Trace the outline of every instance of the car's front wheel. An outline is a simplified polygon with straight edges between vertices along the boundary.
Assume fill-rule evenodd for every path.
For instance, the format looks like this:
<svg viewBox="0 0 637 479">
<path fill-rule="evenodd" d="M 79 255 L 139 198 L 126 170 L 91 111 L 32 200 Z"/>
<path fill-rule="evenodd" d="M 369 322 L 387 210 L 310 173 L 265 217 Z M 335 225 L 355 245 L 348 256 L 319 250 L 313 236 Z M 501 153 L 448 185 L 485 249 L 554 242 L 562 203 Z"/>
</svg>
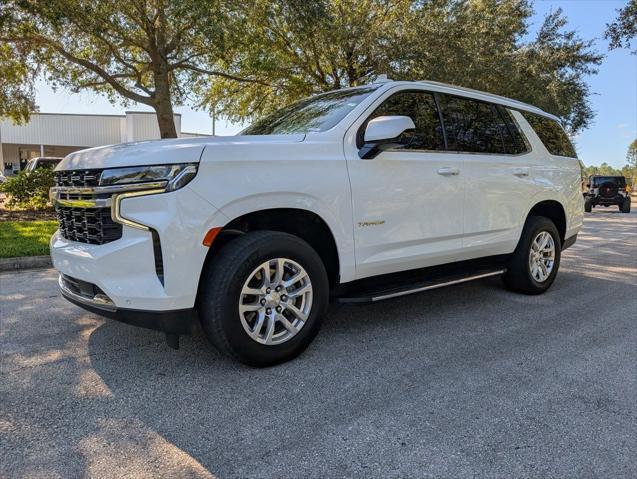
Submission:
<svg viewBox="0 0 637 479">
<path fill-rule="evenodd" d="M 201 323 L 208 338 L 220 351 L 248 365 L 259 367 L 269 366 L 290 360 L 302 352 L 317 334 L 328 303 L 329 287 L 325 268 L 316 251 L 300 238 L 285 233 L 270 231 L 257 231 L 245 234 L 226 245 L 213 257 L 202 275 L 198 307 Z"/>
<path fill-rule="evenodd" d="M 588 213 L 592 212 L 592 206 L 593 208 L 592 202 L 592 198 L 588 197 L 586 198 L 585 199 L 584 206 L 585 212 L 589 212 Z"/>
<path fill-rule="evenodd" d="M 555 224 L 549 218 L 538 216 L 530 216 L 527 220 L 518 244 L 511 258 L 506 272 L 503 276 L 504 283 L 509 289 L 526 294 L 540 294 L 546 291 L 552 284 L 556 276 L 559 267 L 561 256 L 561 240 Z"/>
<path fill-rule="evenodd" d="M 619 208 L 621 213 L 630 213 L 631 209 L 631 198 L 628 196 L 620 203 Z"/>
</svg>

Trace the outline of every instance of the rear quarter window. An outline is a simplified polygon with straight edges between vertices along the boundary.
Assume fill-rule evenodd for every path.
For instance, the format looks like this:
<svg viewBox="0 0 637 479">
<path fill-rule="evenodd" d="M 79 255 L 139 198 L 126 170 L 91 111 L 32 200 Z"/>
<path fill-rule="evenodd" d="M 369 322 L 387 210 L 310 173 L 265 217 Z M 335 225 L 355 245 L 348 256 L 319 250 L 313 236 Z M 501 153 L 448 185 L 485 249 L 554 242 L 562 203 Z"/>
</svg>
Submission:
<svg viewBox="0 0 637 479">
<path fill-rule="evenodd" d="M 502 106 L 496 106 L 505 124 L 502 135 L 505 146 L 505 152 L 508 154 L 521 154 L 529 152 L 531 148 L 526 138 L 522 132 L 516 120 L 514 119 L 509 110 Z"/>
<path fill-rule="evenodd" d="M 577 158 L 577 155 L 567 135 L 559 123 L 552 119 L 539 115 L 523 111 L 521 113 L 536 133 L 551 155 L 562 156 L 564 157 Z"/>
</svg>

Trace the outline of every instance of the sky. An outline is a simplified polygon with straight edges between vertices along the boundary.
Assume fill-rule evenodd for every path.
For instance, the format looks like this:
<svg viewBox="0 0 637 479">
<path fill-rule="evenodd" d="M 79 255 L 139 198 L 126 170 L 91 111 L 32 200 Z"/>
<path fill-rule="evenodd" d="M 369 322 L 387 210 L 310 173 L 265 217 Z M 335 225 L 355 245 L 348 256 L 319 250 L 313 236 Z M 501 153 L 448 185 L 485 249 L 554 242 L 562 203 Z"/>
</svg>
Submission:
<svg viewBox="0 0 637 479">
<path fill-rule="evenodd" d="M 591 104 L 596 115 L 590 127 L 578 134 L 574 141 L 580 158 L 587 166 L 600 164 L 604 162 L 619 168 L 625 164 L 628 145 L 637 137 L 637 56 L 624 49 L 608 51 L 608 42 L 602 38 L 606 25 L 617 17 L 617 10 L 627 4 L 626 0 L 534 0 L 535 14 L 531 21 L 529 35 L 533 35 L 547 13 L 561 7 L 569 20 L 568 29 L 576 30 L 582 39 L 594 39 L 596 50 L 606 55 L 597 75 L 590 76 L 587 80 L 593 93 Z M 42 81 L 38 81 L 36 101 L 41 112 L 111 114 L 122 114 L 126 110 L 151 111 L 149 107 L 140 104 L 112 105 L 103 97 L 89 92 L 73 93 L 63 90 L 54 91 Z M 212 120 L 207 112 L 193 110 L 190 106 L 176 107 L 176 112 L 182 114 L 182 131 L 212 134 Z M 245 126 L 218 120 L 216 124 L 216 134 L 221 135 L 233 135 Z"/>
</svg>

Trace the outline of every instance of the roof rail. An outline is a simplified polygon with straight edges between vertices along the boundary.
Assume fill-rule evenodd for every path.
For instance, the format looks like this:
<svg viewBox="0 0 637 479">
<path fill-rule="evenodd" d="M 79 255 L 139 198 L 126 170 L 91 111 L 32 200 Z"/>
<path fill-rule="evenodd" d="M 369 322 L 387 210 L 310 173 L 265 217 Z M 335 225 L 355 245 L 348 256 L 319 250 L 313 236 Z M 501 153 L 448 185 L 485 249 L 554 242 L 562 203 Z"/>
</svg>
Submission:
<svg viewBox="0 0 637 479">
<path fill-rule="evenodd" d="M 548 117 L 559 120 L 557 116 L 550 114 L 535 106 L 521 101 L 483 91 L 478 90 L 435 81 L 422 80 L 416 82 L 425 85 L 432 85 L 449 88 L 461 92 L 465 92 L 474 95 L 478 95 L 508 104 L 512 107 L 517 107 L 521 109 L 541 114 Z"/>
<path fill-rule="evenodd" d="M 380 84 L 387 83 L 393 81 L 392 79 L 388 78 L 388 75 L 386 74 L 380 74 L 371 82 L 374 84 Z"/>
</svg>

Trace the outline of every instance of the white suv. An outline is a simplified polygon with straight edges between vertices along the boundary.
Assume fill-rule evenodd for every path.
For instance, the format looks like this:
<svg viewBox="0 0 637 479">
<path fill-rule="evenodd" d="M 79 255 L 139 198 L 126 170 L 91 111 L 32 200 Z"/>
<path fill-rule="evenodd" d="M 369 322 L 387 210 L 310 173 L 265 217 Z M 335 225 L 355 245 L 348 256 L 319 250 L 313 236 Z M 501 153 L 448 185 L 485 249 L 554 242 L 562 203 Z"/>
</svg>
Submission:
<svg viewBox="0 0 637 479">
<path fill-rule="evenodd" d="M 534 107 L 502 97 L 431 82 L 384 82 L 321 94 L 285 108 L 245 129 L 238 136 L 154 141 L 93 148 L 68 155 L 57 168 L 56 187 L 51 191 L 61 226 L 50 242 L 63 296 L 86 309 L 127 322 L 164 331 L 173 348 L 198 318 L 208 338 L 223 352 L 249 365 L 266 366 L 289 360 L 304 350 L 318 331 L 329 301 L 353 302 L 376 301 L 492 275 L 501 275 L 507 288 L 530 295 L 549 289 L 558 271 L 561 251 L 574 243 L 583 219 L 580 166 L 567 136 L 554 117 Z"/>
</svg>

